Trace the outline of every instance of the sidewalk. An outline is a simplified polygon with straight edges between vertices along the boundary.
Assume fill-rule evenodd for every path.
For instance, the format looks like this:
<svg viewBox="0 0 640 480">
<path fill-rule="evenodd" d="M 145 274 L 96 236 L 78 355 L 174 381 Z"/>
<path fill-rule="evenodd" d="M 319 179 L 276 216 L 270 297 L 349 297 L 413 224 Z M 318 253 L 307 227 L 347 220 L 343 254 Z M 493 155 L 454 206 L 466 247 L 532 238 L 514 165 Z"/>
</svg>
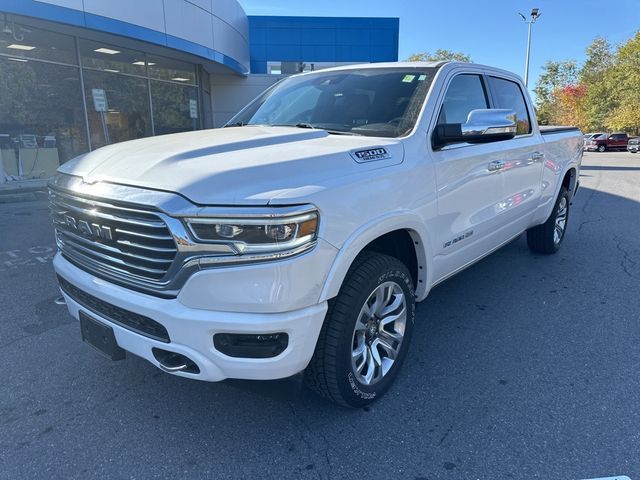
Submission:
<svg viewBox="0 0 640 480">
<path fill-rule="evenodd" d="M 36 193 L 41 193 L 45 195 L 48 179 L 36 179 L 34 180 L 15 181 L 0 184 L 0 203 L 11 203 L 16 202 L 37 200 Z"/>
</svg>

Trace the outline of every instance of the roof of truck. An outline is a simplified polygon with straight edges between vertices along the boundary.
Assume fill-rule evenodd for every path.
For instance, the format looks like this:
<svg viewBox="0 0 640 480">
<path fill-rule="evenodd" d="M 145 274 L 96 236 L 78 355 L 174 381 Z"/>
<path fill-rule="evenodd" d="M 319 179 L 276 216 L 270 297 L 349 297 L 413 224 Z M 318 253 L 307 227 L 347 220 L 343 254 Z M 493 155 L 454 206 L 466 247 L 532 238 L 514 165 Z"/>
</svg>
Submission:
<svg viewBox="0 0 640 480">
<path fill-rule="evenodd" d="M 440 68 L 444 66 L 452 67 L 459 66 L 467 66 L 487 70 L 509 76 L 514 76 L 522 80 L 517 74 L 506 70 L 486 65 L 469 62 L 449 61 L 425 62 L 412 62 L 405 61 L 401 62 L 366 63 L 338 66 L 302 73 L 297 75 L 310 75 L 325 72 L 332 72 L 367 69 L 383 69 L 388 68 L 413 69 Z"/>
</svg>

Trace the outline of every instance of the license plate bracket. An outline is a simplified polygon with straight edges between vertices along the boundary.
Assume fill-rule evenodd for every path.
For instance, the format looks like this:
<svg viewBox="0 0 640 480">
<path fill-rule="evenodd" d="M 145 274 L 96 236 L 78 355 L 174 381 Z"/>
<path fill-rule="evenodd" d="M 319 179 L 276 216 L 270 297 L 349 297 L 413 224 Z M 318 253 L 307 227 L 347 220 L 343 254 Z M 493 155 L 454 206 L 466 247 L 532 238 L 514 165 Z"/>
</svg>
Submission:
<svg viewBox="0 0 640 480">
<path fill-rule="evenodd" d="M 127 352 L 118 345 L 114 335 L 113 328 L 93 318 L 80 310 L 79 317 L 82 340 L 94 348 L 100 353 L 113 361 L 117 361 L 125 359 Z"/>
</svg>

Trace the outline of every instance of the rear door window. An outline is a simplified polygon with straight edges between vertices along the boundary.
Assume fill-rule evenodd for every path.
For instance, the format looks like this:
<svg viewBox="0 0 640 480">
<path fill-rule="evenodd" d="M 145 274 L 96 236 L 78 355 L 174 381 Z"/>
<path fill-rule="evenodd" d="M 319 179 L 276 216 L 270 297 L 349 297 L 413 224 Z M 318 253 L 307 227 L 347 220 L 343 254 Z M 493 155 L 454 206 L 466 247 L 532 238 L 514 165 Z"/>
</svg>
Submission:
<svg viewBox="0 0 640 480">
<path fill-rule="evenodd" d="M 528 134 L 532 131 L 530 118 L 525 100 L 524 95 L 518 83 L 498 77 L 489 77 L 495 108 L 515 110 L 516 114 L 517 128 L 517 135 Z"/>
</svg>

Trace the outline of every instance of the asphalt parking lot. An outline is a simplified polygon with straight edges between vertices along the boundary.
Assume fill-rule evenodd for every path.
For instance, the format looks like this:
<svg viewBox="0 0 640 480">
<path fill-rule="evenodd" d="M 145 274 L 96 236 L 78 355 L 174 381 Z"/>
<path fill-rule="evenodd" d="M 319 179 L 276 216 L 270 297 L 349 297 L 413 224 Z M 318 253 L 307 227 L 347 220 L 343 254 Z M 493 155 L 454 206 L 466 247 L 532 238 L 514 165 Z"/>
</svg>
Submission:
<svg viewBox="0 0 640 480">
<path fill-rule="evenodd" d="M 51 265 L 53 238 L 44 195 L 35 194 L 19 201 L 0 199 L 0 339 L 0 479 L 79 478 L 297 478 L 520 479 L 581 479 L 619 475 L 640 478 L 640 154 L 621 153 L 585 154 L 580 191 L 570 211 L 569 229 L 562 250 L 555 256 L 531 255 L 523 237 L 437 288 L 420 307 L 410 355 L 392 391 L 366 410 L 345 410 L 324 402 L 303 387 L 298 377 L 274 382 L 228 381 L 213 385 L 169 376 L 131 355 L 123 362 L 111 363 L 81 342 L 78 324 L 54 301 L 58 293 Z"/>
</svg>

